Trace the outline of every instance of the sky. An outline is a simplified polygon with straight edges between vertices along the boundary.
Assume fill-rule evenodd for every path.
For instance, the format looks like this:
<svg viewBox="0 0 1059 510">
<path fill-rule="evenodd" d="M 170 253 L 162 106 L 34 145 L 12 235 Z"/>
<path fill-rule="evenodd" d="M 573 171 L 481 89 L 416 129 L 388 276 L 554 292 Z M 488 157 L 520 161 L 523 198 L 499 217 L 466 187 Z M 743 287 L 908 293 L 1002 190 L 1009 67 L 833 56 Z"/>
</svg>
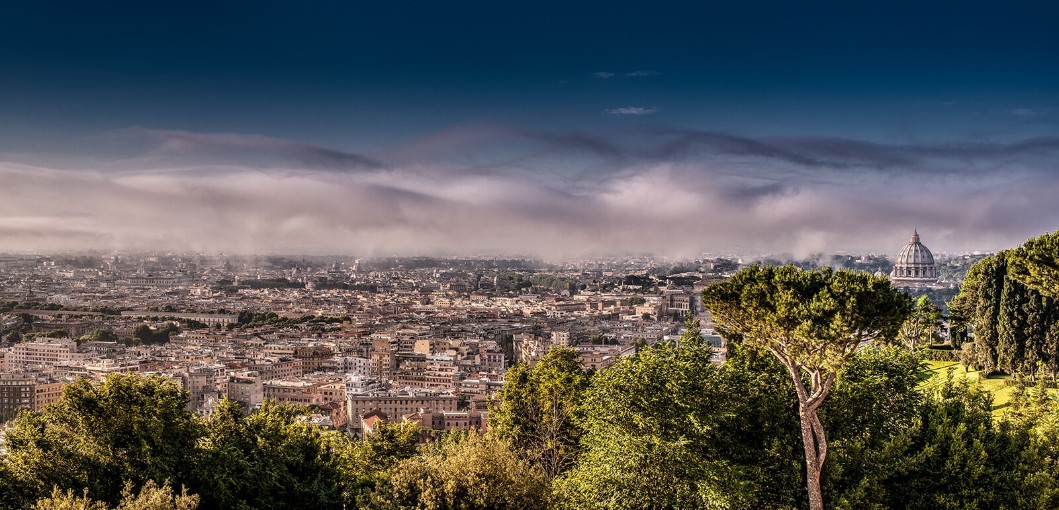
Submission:
<svg viewBox="0 0 1059 510">
<path fill-rule="evenodd" d="M 390 255 L 504 254 L 554 258 L 641 253 L 670 255 L 849 252 L 898 253 L 914 227 L 934 252 L 994 251 L 1059 228 L 1059 9 L 1050 2 L 475 2 L 204 2 L 66 2 L 39 0 L 0 7 L 0 251 L 151 250 L 189 252 Z"/>
</svg>

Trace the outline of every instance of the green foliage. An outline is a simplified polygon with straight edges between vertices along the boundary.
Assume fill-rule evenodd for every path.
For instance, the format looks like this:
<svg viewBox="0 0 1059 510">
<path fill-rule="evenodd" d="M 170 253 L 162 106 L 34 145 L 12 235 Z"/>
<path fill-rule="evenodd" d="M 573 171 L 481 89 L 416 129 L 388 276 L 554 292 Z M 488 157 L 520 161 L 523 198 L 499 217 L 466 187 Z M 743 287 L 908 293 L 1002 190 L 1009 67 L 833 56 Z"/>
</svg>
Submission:
<svg viewBox="0 0 1059 510">
<path fill-rule="evenodd" d="M 546 288 L 558 292 L 570 290 L 574 288 L 574 281 L 572 280 L 548 274 L 538 274 L 530 277 L 528 281 L 534 286 Z"/>
<path fill-rule="evenodd" d="M 368 506 L 373 491 L 384 484 L 390 475 L 391 468 L 399 462 L 416 456 L 418 452 L 417 447 L 421 432 L 414 422 L 402 422 L 394 424 L 383 424 L 363 440 L 353 442 L 335 449 L 339 454 L 338 462 L 342 478 L 343 492 L 348 502 L 360 507 Z M 329 436 L 332 441 L 342 441 L 334 436 Z"/>
<path fill-rule="evenodd" d="M 89 311 L 101 313 L 105 315 L 120 316 L 122 311 L 126 311 L 130 308 L 114 306 L 101 305 L 99 306 L 94 306 Z"/>
<path fill-rule="evenodd" d="M 181 495 L 176 495 L 168 484 L 160 487 L 152 481 L 148 481 L 137 494 L 133 492 L 133 486 L 130 482 L 126 482 L 122 491 L 122 499 L 114 510 L 194 510 L 198 508 L 198 496 L 188 494 L 186 488 L 182 489 Z M 33 506 L 33 510 L 110 510 L 105 502 L 92 500 L 88 494 L 88 489 L 84 489 L 81 496 L 77 496 L 72 490 L 62 491 L 56 486 L 49 496 L 38 500 Z"/>
<path fill-rule="evenodd" d="M 402 461 L 391 469 L 387 481 L 373 494 L 368 508 L 392 510 L 406 509 L 455 510 L 523 509 L 528 510 L 548 507 L 548 478 L 540 468 L 523 457 L 505 441 L 493 437 L 470 434 L 453 434 L 439 443 L 428 445 L 420 455 Z"/>
<path fill-rule="evenodd" d="M 886 278 L 842 270 L 836 271 L 826 268 L 816 271 L 803 271 L 791 266 L 751 266 L 736 273 L 732 279 L 704 288 L 704 304 L 713 314 L 719 331 L 736 333 L 745 342 L 761 346 L 776 352 L 785 352 L 802 367 L 832 371 L 838 368 L 862 342 L 874 339 L 889 339 L 894 337 L 912 307 L 906 295 L 894 289 Z"/>
<path fill-rule="evenodd" d="M 695 320 L 690 314 L 685 320 L 683 329 L 680 336 L 679 341 L 680 344 L 689 343 L 697 344 L 703 341 L 701 329 L 701 324 L 699 320 Z"/>
<path fill-rule="evenodd" d="M 267 400 L 258 411 L 246 415 L 236 403 L 226 400 L 217 406 L 206 424 L 206 433 L 200 444 L 202 458 L 195 471 L 205 508 L 285 509 L 300 508 L 340 508 L 344 500 L 339 451 L 346 444 L 301 419 L 304 409 Z"/>
<path fill-rule="evenodd" d="M 1025 431 L 1029 438 L 1029 445 L 1019 453 L 1018 468 L 1023 485 L 1020 494 L 1023 499 L 1021 503 L 1024 508 L 1051 509 L 1059 507 L 1059 403 L 1044 391 L 1043 378 L 1040 378 L 1037 387 L 1032 389 L 1032 397 L 1026 402 L 1022 412 L 1014 416 L 1012 428 Z"/>
<path fill-rule="evenodd" d="M 58 487 L 54 487 L 50 495 L 40 499 L 33 505 L 33 510 L 109 510 L 107 506 L 104 502 L 92 500 L 88 495 L 88 491 L 86 488 L 80 496 L 74 494 L 73 490 L 61 491 Z"/>
<path fill-rule="evenodd" d="M 490 431 L 498 437 L 509 442 L 552 477 L 569 467 L 575 460 L 578 442 L 582 431 L 578 422 L 582 409 L 582 403 L 590 378 L 580 364 L 579 354 L 576 350 L 564 348 L 552 348 L 532 369 L 520 364 L 510 368 L 505 377 L 506 381 L 490 411 Z"/>
<path fill-rule="evenodd" d="M 823 482 L 831 507 L 844 508 L 876 508 L 889 489 L 881 475 L 895 468 L 893 464 L 901 461 L 888 455 L 886 448 L 896 435 L 914 424 L 924 400 L 916 388 L 924 372 L 918 353 L 904 349 L 891 347 L 879 349 L 863 349 L 850 359 L 842 371 L 826 405 L 822 409 L 822 420 L 829 434 L 829 468 L 825 473 Z"/>
<path fill-rule="evenodd" d="M 998 372 L 1036 376 L 1042 368 L 1054 378 L 1059 370 L 1059 300 L 1033 286 L 1026 285 L 1019 274 L 1022 255 L 1019 250 L 1001 252 L 982 260 L 972 267 L 958 294 L 950 304 L 954 345 L 970 341 L 973 334 L 971 365 L 987 374 Z"/>
<path fill-rule="evenodd" d="M 119 340 L 119 337 L 111 331 L 106 329 L 95 329 L 80 338 L 81 342 L 99 341 L 104 342 L 115 342 Z"/>
<path fill-rule="evenodd" d="M 113 374 L 96 386 L 85 378 L 64 387 L 61 400 L 41 412 L 22 412 L 5 435 L 7 453 L 2 460 L 29 502 L 48 494 L 56 486 L 63 488 L 87 488 L 93 496 L 113 505 L 120 500 L 123 479 L 142 486 L 146 481 L 184 483 L 193 466 L 196 443 L 201 431 L 199 423 L 187 409 L 187 395 L 173 382 L 160 377 Z"/>
<path fill-rule="evenodd" d="M 156 331 L 146 324 L 141 324 L 136 327 L 133 332 L 133 337 L 140 343 L 147 345 L 165 344 L 169 342 L 171 334 L 179 332 L 179 328 L 174 323 L 167 323 Z"/>
<path fill-rule="evenodd" d="M 816 271 L 804 271 L 792 266 L 775 267 L 755 265 L 739 271 L 730 280 L 707 287 L 703 292 L 703 302 L 713 315 L 719 331 L 734 335 L 747 345 L 767 349 L 788 369 L 797 395 L 806 470 L 806 485 L 811 509 L 822 510 L 824 499 L 819 485 L 828 450 L 825 428 L 818 414 L 834 383 L 837 373 L 859 347 L 869 341 L 886 341 L 893 338 L 909 313 L 911 304 L 907 295 L 894 289 L 885 277 L 827 268 Z"/>
<path fill-rule="evenodd" d="M 1025 285 L 1042 294 L 1055 298 L 1059 298 L 1059 231 L 1030 239 L 1012 253 L 1011 268 L 1012 276 Z"/>
<path fill-rule="evenodd" d="M 277 288 L 304 288 L 304 283 L 292 281 L 286 278 L 274 278 L 270 279 L 247 279 L 242 281 L 241 285 L 254 289 Z"/>
<path fill-rule="evenodd" d="M 610 369 L 595 375 L 586 402 L 584 451 L 575 468 L 555 483 L 563 508 L 654 508 L 699 507 L 711 498 L 699 494 L 713 491 L 716 475 L 695 454 L 696 448 L 705 443 L 697 415 L 680 412 L 682 408 L 692 412 L 703 408 L 701 402 L 709 396 L 707 378 L 713 371 L 707 357 L 688 352 L 693 346 L 680 348 L 662 346 L 644 351 L 632 359 L 623 359 Z"/>
<path fill-rule="evenodd" d="M 926 388 L 925 402 L 915 419 L 884 445 L 880 455 L 891 458 L 877 470 L 877 477 L 886 488 L 876 506 L 883 508 L 961 509 L 982 508 L 1020 508 L 1019 479 L 1017 473 L 1018 451 L 1025 447 L 1026 436 L 1003 425 L 997 426 L 992 422 L 991 399 L 988 394 L 963 382 L 955 384 L 950 377 Z"/>
<path fill-rule="evenodd" d="M 736 357 L 720 368 L 709 363 L 709 346 L 702 342 L 680 342 L 646 349 L 595 375 L 585 404 L 583 452 L 575 468 L 555 482 L 560 508 L 705 508 L 780 507 L 793 506 L 798 496 L 797 461 L 783 437 L 796 438 L 796 418 L 789 406 L 790 386 L 775 363 L 756 355 Z"/>
<path fill-rule="evenodd" d="M 897 339 L 901 344 L 913 350 L 921 346 L 929 346 L 940 338 L 940 333 L 942 329 L 942 313 L 941 308 L 924 295 L 916 299 L 909 315 L 898 332 Z"/>
<path fill-rule="evenodd" d="M 170 381 L 162 378 L 115 374 L 96 385 L 85 379 L 65 387 L 61 401 L 39 413 L 22 412 L 5 436 L 7 451 L 3 458 L 4 473 L 9 473 L 17 501 L 32 502 L 49 494 L 52 488 L 88 490 L 92 497 L 114 506 L 123 498 L 122 480 L 142 489 L 137 498 L 144 503 L 166 498 L 173 490 L 156 484 L 181 484 L 200 496 L 203 508 L 340 508 L 347 498 L 344 493 L 349 487 L 342 470 L 342 459 L 350 456 L 351 441 L 336 432 L 323 432 L 302 418 L 303 408 L 266 402 L 259 411 L 247 415 L 232 401 L 221 402 L 207 421 L 202 422 L 187 410 L 187 394 Z M 185 494 L 169 498 L 184 509 L 190 497 Z M 409 441 L 405 436 L 403 447 L 407 453 Z"/>
<path fill-rule="evenodd" d="M 310 315 L 294 318 L 281 317 L 274 312 L 253 312 L 245 310 L 238 314 L 238 319 L 236 324 L 229 324 L 229 328 L 251 328 L 267 326 L 282 327 L 291 327 L 309 322 L 328 322 L 328 318 L 320 318 Z M 336 322 L 340 322 L 341 318 L 331 318 Z"/>
<path fill-rule="evenodd" d="M 515 359 L 514 348 L 514 342 L 513 335 L 509 334 L 505 334 L 501 336 L 500 341 L 499 341 L 501 349 L 504 354 L 506 360 L 510 362 Z"/>
<path fill-rule="evenodd" d="M 160 487 L 152 481 L 148 481 L 138 493 L 134 493 L 132 483 L 126 483 L 122 493 L 122 500 L 115 510 L 194 510 L 199 507 L 199 496 L 188 494 L 186 486 L 178 496 L 168 484 Z"/>
</svg>

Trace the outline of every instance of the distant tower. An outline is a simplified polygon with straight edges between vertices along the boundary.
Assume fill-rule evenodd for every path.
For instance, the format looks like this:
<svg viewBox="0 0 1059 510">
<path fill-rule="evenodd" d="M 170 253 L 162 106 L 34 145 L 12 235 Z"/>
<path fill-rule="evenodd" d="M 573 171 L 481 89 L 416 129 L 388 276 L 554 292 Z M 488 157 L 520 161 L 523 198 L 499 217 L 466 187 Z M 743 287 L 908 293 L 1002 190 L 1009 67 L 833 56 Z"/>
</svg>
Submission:
<svg viewBox="0 0 1059 510">
<path fill-rule="evenodd" d="M 890 275 L 891 280 L 897 285 L 914 286 L 936 284 L 938 278 L 937 269 L 931 251 L 921 243 L 919 233 L 915 228 L 909 242 L 898 256 L 893 270 Z"/>
</svg>

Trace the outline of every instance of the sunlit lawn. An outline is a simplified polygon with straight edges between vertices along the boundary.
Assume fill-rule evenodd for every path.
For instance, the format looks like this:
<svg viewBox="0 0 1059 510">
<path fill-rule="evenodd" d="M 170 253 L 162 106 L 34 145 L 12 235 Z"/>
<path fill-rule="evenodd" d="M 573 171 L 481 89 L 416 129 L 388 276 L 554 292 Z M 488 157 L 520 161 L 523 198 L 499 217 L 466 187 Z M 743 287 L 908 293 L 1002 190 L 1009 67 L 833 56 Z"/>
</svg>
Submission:
<svg viewBox="0 0 1059 510">
<path fill-rule="evenodd" d="M 954 380 L 966 379 L 972 382 L 981 381 L 981 387 L 993 395 L 993 412 L 995 416 L 1002 415 L 1009 406 L 1014 388 L 1006 383 L 1011 377 L 995 375 L 982 379 L 978 371 L 966 371 L 960 362 L 944 361 L 926 361 L 926 364 L 932 372 L 930 379 L 937 377 L 944 377 L 946 371 L 952 369 Z"/>
</svg>

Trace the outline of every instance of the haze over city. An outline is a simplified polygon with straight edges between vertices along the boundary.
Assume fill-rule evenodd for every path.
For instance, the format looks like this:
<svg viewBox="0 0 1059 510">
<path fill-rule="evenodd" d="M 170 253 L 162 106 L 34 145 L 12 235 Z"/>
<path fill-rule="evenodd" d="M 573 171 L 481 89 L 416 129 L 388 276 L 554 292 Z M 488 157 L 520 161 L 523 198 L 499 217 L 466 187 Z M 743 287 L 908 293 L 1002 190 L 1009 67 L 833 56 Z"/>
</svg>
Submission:
<svg viewBox="0 0 1059 510">
<path fill-rule="evenodd" d="M 752 6 L 609 3 L 605 6 L 539 2 L 526 5 L 319 2 L 304 6 L 271 2 L 110 3 L 106 5 L 51 2 L 6 7 L 0 29 L 0 251 L 137 250 L 374 255 L 511 254 L 557 258 L 627 252 L 685 255 L 725 251 L 807 254 L 832 251 L 895 252 L 915 226 L 935 252 L 1008 249 L 1059 224 L 1059 72 L 1055 8 L 1038 1 L 984 6 L 951 2 L 892 2 L 865 7 L 833 2 L 811 6 L 767 1 Z"/>
</svg>

